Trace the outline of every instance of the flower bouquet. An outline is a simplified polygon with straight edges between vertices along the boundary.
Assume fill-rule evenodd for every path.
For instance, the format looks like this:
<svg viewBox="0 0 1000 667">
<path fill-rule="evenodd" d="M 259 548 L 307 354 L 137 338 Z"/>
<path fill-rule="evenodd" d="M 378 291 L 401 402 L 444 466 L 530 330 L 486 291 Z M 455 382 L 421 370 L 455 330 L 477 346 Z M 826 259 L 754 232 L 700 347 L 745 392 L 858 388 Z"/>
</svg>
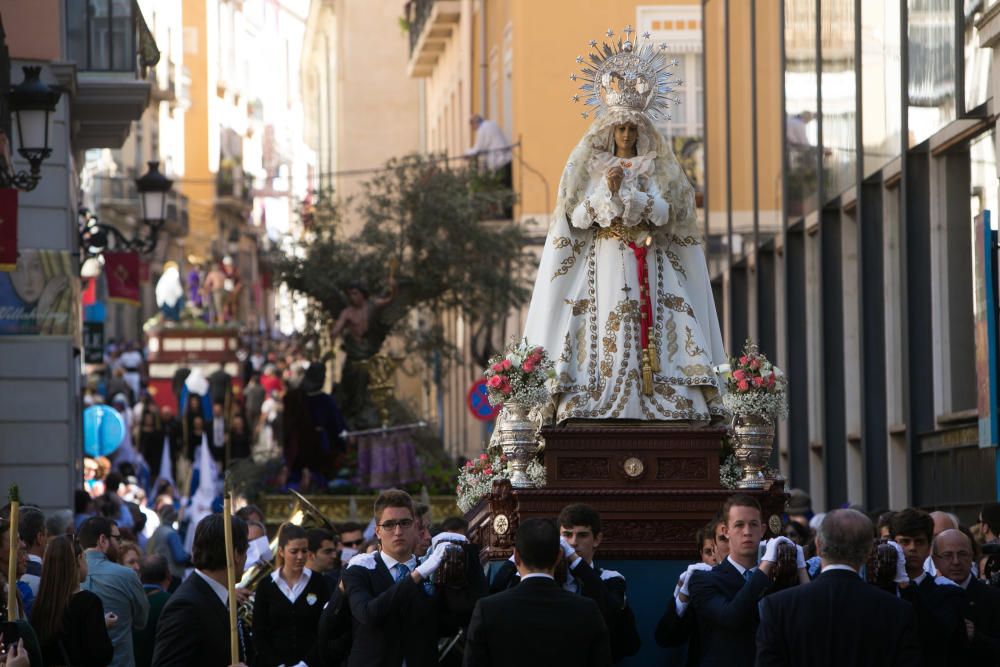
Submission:
<svg viewBox="0 0 1000 667">
<path fill-rule="evenodd" d="M 485 372 L 489 401 L 493 406 L 509 403 L 522 403 L 532 406 L 538 405 L 548 400 L 550 395 L 546 386 L 549 380 L 555 377 L 554 365 L 543 348 L 529 345 L 526 340 L 508 345 L 504 354 L 492 357 Z"/>
<path fill-rule="evenodd" d="M 731 360 L 730 364 L 720 366 L 716 370 L 724 379 L 727 392 L 723 395 L 723 403 L 733 416 L 732 437 L 734 444 L 734 456 L 742 471 L 742 477 L 737 483 L 738 488 L 766 488 L 773 480 L 768 473 L 767 465 L 773 445 L 775 420 L 787 417 L 787 381 L 782 371 L 771 363 L 752 340 L 748 339 L 740 356 Z M 727 460 L 722 467 L 732 466 Z M 731 474 L 727 469 L 720 472 Z"/>
<path fill-rule="evenodd" d="M 503 454 L 490 455 L 483 453 L 476 459 L 467 461 L 459 470 L 456 492 L 457 496 L 457 505 L 462 512 L 467 512 L 474 507 L 479 500 L 488 495 L 492 489 L 493 481 L 501 479 L 510 479 L 513 473 L 513 468 L 507 456 Z M 546 478 L 545 468 L 537 460 L 533 460 L 527 464 L 527 474 L 535 487 L 544 486 Z"/>
</svg>

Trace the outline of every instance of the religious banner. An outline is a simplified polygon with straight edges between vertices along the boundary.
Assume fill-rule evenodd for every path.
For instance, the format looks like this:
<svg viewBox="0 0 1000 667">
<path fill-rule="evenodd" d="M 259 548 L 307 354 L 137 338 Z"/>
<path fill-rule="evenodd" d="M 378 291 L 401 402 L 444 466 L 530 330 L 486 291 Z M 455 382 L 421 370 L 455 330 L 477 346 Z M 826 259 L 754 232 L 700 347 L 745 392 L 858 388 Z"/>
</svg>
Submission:
<svg viewBox="0 0 1000 667">
<path fill-rule="evenodd" d="M 80 335 L 80 306 L 79 279 L 75 272 L 72 254 L 66 251 L 22 249 L 19 254 L 14 271 L 0 273 L 0 335 L 71 335 L 78 339 Z"/>
<path fill-rule="evenodd" d="M 18 190 L 11 188 L 0 189 L 0 271 L 10 272 L 15 270 L 17 261 L 18 247 L 17 238 L 18 218 Z"/>
<path fill-rule="evenodd" d="M 104 272 L 107 283 L 109 301 L 129 304 L 136 306 L 140 305 L 140 262 L 138 253 L 125 251 L 106 251 L 103 255 L 105 261 Z"/>
</svg>

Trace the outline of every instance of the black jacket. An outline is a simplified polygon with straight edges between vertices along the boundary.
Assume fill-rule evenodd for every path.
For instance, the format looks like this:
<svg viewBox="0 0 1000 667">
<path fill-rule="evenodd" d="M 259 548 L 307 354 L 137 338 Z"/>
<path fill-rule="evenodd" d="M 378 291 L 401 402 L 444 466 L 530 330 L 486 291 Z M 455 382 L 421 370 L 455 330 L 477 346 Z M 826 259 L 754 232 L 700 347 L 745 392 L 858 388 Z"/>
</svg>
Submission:
<svg viewBox="0 0 1000 667">
<path fill-rule="evenodd" d="M 900 590 L 900 597 L 911 604 L 915 616 L 917 636 L 920 646 L 923 664 L 944 667 L 965 665 L 963 656 L 968 647 L 968 642 L 963 614 L 965 603 L 964 591 L 960 587 L 936 584 L 933 577 L 927 574 L 919 585 L 912 585 Z"/>
<path fill-rule="evenodd" d="M 171 596 L 165 606 L 157 624 L 156 637 L 152 663 L 154 667 L 225 667 L 231 664 L 229 621 L 228 610 L 210 586 L 196 573 L 191 573 Z M 240 657 L 245 660 L 245 638 L 241 643 Z"/>
<path fill-rule="evenodd" d="M 697 622 L 697 613 L 693 606 L 689 603 L 682 616 L 678 615 L 674 598 L 670 596 L 665 612 L 658 622 L 654 634 L 654 638 L 658 646 L 666 648 L 680 647 L 687 645 L 686 667 L 696 667 L 700 660 L 700 637 Z"/>
<path fill-rule="evenodd" d="M 312 573 L 304 589 L 292 604 L 270 576 L 260 582 L 255 592 L 253 612 L 253 637 L 257 658 L 256 667 L 275 667 L 282 664 L 289 666 L 302 661 L 312 664 L 317 663 L 318 653 L 317 641 L 320 617 L 330 595 L 326 581 L 320 574 Z"/>
<path fill-rule="evenodd" d="M 112 660 L 114 649 L 106 628 L 102 601 L 97 595 L 89 591 L 81 590 L 73 595 L 64 613 L 62 631 L 59 637 L 43 643 L 41 649 L 45 665 L 72 665 L 80 667 L 102 667 L 109 664 Z"/>
<path fill-rule="evenodd" d="M 352 645 L 352 619 L 349 605 L 345 596 L 338 587 L 335 587 L 328 603 L 320 616 L 317 646 L 318 656 L 317 667 L 340 667 L 345 664 L 350 654 Z"/>
<path fill-rule="evenodd" d="M 771 667 L 808 665 L 812 667 L 865 667 L 916 666 L 921 664 L 913 613 L 907 604 L 894 596 L 867 583 L 852 571 L 834 570 L 823 573 L 812 582 L 767 596 L 760 603 L 760 622 L 757 634 L 757 667 Z"/>
<path fill-rule="evenodd" d="M 575 567 L 569 569 L 569 575 L 575 579 L 579 588 L 579 594 L 592 599 L 596 602 L 608 629 L 613 662 L 617 663 L 625 657 L 635 654 L 638 650 L 638 637 L 635 626 L 635 618 L 626 603 L 626 582 L 623 576 L 617 572 L 592 566 L 582 559 Z M 504 562 L 496 572 L 490 588 L 491 593 L 501 592 L 517 585 L 520 580 L 515 564 L 509 560 Z"/>
<path fill-rule="evenodd" d="M 464 662 L 465 667 L 488 667 L 492 666 L 547 667 L 554 665 L 607 666 L 612 664 L 608 630 L 597 603 L 590 599 L 564 590 L 551 579 L 539 577 L 529 579 L 506 591 L 482 599 L 477 603 L 470 622 Z"/>
<path fill-rule="evenodd" d="M 371 554 L 371 569 L 365 565 L 354 565 L 344 570 L 342 576 L 353 620 L 352 626 L 353 642 L 348 664 L 352 667 L 399 667 L 405 658 L 407 667 L 429 667 L 438 664 L 437 639 L 439 635 L 439 628 L 436 598 L 428 595 L 422 584 L 417 584 L 410 575 L 396 582 L 383 561 L 380 553 Z"/>
<path fill-rule="evenodd" d="M 771 579 L 759 570 L 753 570 L 749 580 L 745 579 L 727 558 L 719 565 L 707 572 L 699 571 L 693 572 L 689 581 L 691 607 L 697 613 L 699 638 L 701 650 L 700 666 L 752 667 L 754 662 L 755 635 L 759 619 L 758 612 L 758 602 L 771 586 Z"/>
<path fill-rule="evenodd" d="M 969 646 L 967 659 L 965 664 L 974 665 L 1000 664 L 1000 590 L 990 586 L 974 577 L 965 591 L 964 617 L 974 624 L 974 634 Z"/>
</svg>

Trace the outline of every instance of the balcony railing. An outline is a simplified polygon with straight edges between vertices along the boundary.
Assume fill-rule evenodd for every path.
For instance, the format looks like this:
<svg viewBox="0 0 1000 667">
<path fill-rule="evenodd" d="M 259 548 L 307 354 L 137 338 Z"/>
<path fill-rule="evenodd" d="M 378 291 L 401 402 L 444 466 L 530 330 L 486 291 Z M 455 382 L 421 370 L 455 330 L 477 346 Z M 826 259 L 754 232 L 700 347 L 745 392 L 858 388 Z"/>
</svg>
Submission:
<svg viewBox="0 0 1000 667">
<path fill-rule="evenodd" d="M 416 46 L 417 42 L 427 20 L 431 13 L 435 0 L 411 0 L 406 4 L 407 18 L 409 25 L 409 46 L 411 56 Z"/>
<path fill-rule="evenodd" d="M 133 0 L 65 0 L 68 56 L 81 71 L 116 72 L 142 74 L 142 69 L 156 64 L 159 54 L 151 34 Z"/>
<path fill-rule="evenodd" d="M 409 49 L 408 76 L 423 77 L 429 76 L 458 23 L 461 15 L 461 3 L 456 0 L 409 0 L 405 6 L 406 20 L 408 27 Z"/>
</svg>

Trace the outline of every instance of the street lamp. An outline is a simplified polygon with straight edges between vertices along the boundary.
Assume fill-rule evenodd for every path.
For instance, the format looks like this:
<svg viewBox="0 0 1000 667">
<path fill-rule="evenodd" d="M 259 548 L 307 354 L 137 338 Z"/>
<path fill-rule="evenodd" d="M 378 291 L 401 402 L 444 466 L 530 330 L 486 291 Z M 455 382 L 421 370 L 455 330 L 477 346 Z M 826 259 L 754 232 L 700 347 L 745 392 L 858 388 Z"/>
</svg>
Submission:
<svg viewBox="0 0 1000 667">
<path fill-rule="evenodd" d="M 18 85 L 11 88 L 8 95 L 9 107 L 15 118 L 18 132 L 19 144 L 18 153 L 29 162 L 30 172 L 15 172 L 11 163 L 4 164 L 0 172 L 0 187 L 11 187 L 25 191 L 34 190 L 41 178 L 40 171 L 42 162 L 50 156 L 52 151 L 49 145 L 49 125 L 50 115 L 55 109 L 61 95 L 60 91 L 51 88 L 40 79 L 41 68 L 37 66 L 23 66 L 24 80 Z"/>
<path fill-rule="evenodd" d="M 80 245 L 88 256 L 97 256 L 107 249 L 112 238 L 114 250 L 134 250 L 142 254 L 148 254 L 154 251 L 157 245 L 159 233 L 166 221 L 167 213 L 167 201 L 173 182 L 159 171 L 159 161 L 148 161 L 148 172 L 135 181 L 140 199 L 141 221 L 133 239 L 128 239 L 114 226 L 101 223 L 88 211 L 80 210 Z M 141 233 L 142 227 L 149 227 L 144 237 Z"/>
</svg>

